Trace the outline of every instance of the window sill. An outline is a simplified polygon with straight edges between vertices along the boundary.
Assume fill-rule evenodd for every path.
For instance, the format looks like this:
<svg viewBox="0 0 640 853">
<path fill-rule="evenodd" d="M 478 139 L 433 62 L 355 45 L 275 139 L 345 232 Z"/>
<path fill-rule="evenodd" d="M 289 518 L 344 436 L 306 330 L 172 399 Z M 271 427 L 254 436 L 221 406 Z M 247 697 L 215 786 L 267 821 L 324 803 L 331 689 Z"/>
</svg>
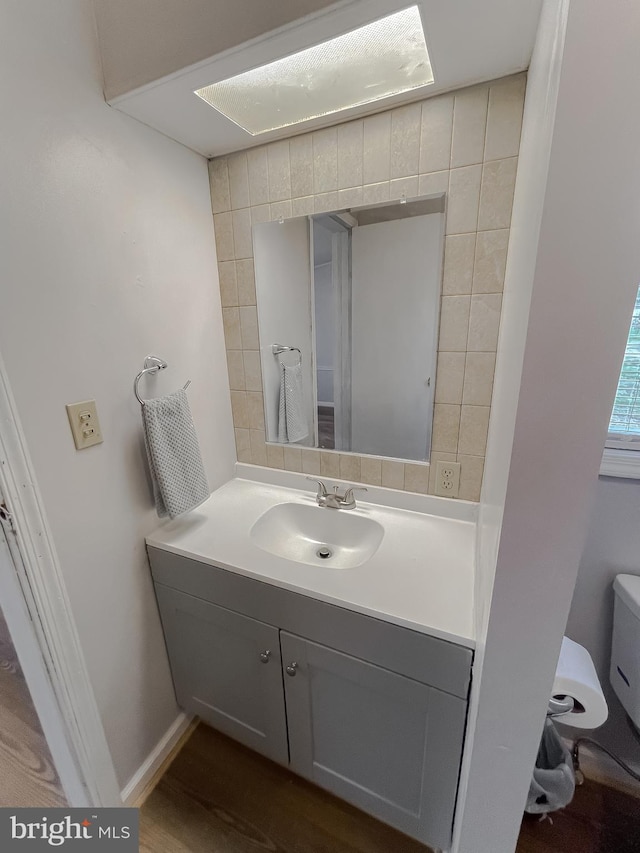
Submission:
<svg viewBox="0 0 640 853">
<path fill-rule="evenodd" d="M 600 469 L 600 476 L 616 477 L 623 478 L 640 479 L 640 452 L 607 448 L 604 452 Z"/>
</svg>

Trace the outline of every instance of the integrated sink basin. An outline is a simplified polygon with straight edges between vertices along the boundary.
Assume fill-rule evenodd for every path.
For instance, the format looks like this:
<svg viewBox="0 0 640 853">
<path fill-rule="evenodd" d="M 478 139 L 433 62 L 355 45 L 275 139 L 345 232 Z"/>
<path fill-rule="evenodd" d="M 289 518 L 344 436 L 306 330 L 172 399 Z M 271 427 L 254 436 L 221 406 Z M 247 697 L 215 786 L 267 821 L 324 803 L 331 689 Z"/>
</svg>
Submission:
<svg viewBox="0 0 640 853">
<path fill-rule="evenodd" d="M 335 569 L 349 569 L 362 565 L 375 554 L 384 536 L 384 528 L 377 521 L 354 514 L 349 511 L 292 503 L 281 503 L 272 507 L 259 517 L 250 530 L 250 540 L 263 550 L 280 557 L 304 564 Z"/>
</svg>

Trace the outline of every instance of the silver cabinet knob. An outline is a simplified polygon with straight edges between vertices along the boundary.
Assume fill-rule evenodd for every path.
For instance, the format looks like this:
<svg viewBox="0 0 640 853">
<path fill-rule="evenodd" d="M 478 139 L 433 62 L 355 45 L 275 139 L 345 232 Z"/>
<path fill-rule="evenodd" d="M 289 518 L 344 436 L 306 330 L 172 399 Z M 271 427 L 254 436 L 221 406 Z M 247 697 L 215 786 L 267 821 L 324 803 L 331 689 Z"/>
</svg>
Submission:
<svg viewBox="0 0 640 853">
<path fill-rule="evenodd" d="M 290 676 L 292 677 L 296 675 L 296 672 L 298 667 L 298 663 L 294 661 L 294 662 L 290 663 L 286 668 L 286 673 Z"/>
<path fill-rule="evenodd" d="M 269 662 L 271 656 L 271 652 L 270 650 L 266 650 L 260 653 L 260 659 L 263 664 L 265 664 Z"/>
</svg>

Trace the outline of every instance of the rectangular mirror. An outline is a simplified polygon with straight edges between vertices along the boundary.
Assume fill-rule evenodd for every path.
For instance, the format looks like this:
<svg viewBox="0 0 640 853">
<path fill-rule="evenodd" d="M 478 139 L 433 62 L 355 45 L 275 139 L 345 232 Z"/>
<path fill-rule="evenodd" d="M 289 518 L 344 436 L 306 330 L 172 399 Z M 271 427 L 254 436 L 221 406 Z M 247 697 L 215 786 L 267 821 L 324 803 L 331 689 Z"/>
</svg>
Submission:
<svg viewBox="0 0 640 853">
<path fill-rule="evenodd" d="M 444 241 L 445 195 L 439 195 L 258 224 L 253 227 L 253 246 L 267 441 L 427 462 L 430 452 Z"/>
</svg>

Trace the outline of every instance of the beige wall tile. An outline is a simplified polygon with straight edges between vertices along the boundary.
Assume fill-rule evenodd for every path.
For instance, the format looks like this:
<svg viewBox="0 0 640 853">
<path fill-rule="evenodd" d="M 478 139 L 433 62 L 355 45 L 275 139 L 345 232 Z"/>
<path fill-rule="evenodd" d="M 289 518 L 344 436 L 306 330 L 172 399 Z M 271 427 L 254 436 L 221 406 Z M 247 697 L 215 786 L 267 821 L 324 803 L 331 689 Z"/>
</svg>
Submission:
<svg viewBox="0 0 640 853">
<path fill-rule="evenodd" d="M 263 396 L 262 392 L 247 392 L 247 404 L 249 423 L 249 428 L 254 429 L 265 430 L 264 405 Z"/>
<path fill-rule="evenodd" d="M 314 449 L 301 448 L 301 458 L 302 472 L 311 475 L 320 475 L 320 470 L 321 466 L 320 461 L 320 452 Z"/>
<path fill-rule="evenodd" d="M 449 170 L 445 170 L 419 175 L 419 195 L 435 195 L 448 192 L 449 184 Z"/>
<path fill-rule="evenodd" d="M 487 117 L 488 97 L 489 92 L 487 87 L 474 87 L 455 94 L 452 149 L 451 148 L 451 168 L 455 168 L 483 162 L 483 158 Z"/>
<path fill-rule="evenodd" d="M 242 345 L 242 349 L 259 350 L 259 341 L 257 315 L 256 307 L 252 306 L 243 306 L 239 308 L 239 316 L 241 329 Z"/>
<path fill-rule="evenodd" d="M 249 258 L 253 256 L 252 245 L 251 218 L 251 209 L 248 208 L 232 211 L 233 239 L 236 259 Z"/>
<path fill-rule="evenodd" d="M 242 151 L 228 156 L 228 168 L 231 206 L 234 209 L 248 207 L 250 203 L 247 158 L 246 152 Z"/>
<path fill-rule="evenodd" d="M 292 217 L 292 201 L 289 199 L 273 203 L 270 206 L 270 221 L 278 221 L 281 219 L 287 219 Z"/>
<path fill-rule="evenodd" d="M 340 478 L 340 454 L 327 451 L 320 451 L 320 472 L 321 476 L 326 477 Z"/>
<path fill-rule="evenodd" d="M 271 143 L 267 146 L 267 157 L 269 180 L 269 201 L 272 202 L 286 199 L 291 197 L 291 182 L 289 148 L 289 140 L 284 140 Z"/>
<path fill-rule="evenodd" d="M 491 402 L 496 357 L 494 352 L 467 352 L 465 363 L 462 402 L 469 405 L 489 406 Z"/>
<path fill-rule="evenodd" d="M 283 455 L 284 467 L 287 471 L 298 472 L 302 472 L 302 453 L 300 448 L 294 447 L 289 447 L 285 446 L 283 449 Z"/>
<path fill-rule="evenodd" d="M 476 246 L 473 281 L 473 293 L 498 293 L 503 291 L 509 236 L 509 228 L 499 230 L 478 232 Z"/>
<path fill-rule="evenodd" d="M 470 351 L 496 351 L 498 339 L 502 298 L 500 294 L 480 294 L 471 296 L 471 303 L 468 341 L 466 349 Z"/>
<path fill-rule="evenodd" d="M 450 462 L 457 462 L 457 457 L 455 453 L 449 453 L 434 451 L 432 451 L 430 455 L 429 466 L 429 494 L 435 494 L 436 488 L 436 478 L 437 462 L 441 461 Z"/>
<path fill-rule="evenodd" d="M 226 352 L 229 383 L 231 390 L 245 390 L 246 386 L 245 379 L 243 353 L 241 350 L 229 350 Z"/>
<path fill-rule="evenodd" d="M 436 378 L 435 403 L 455 404 L 460 405 L 463 400 L 463 384 L 465 376 L 465 360 L 466 354 L 462 352 L 440 352 L 438 357 Z"/>
<path fill-rule="evenodd" d="M 244 375 L 246 390 L 251 391 L 258 391 L 262 392 L 262 379 L 260 357 L 259 351 L 253 351 L 245 350 L 243 353 L 243 359 Z"/>
<path fill-rule="evenodd" d="M 390 194 L 390 184 L 389 180 L 384 182 L 364 185 L 363 189 L 362 204 L 375 204 L 389 200 Z"/>
<path fill-rule="evenodd" d="M 461 406 L 457 405 L 443 404 L 434 404 L 434 412 L 431 450 L 455 453 L 457 452 L 459 434 Z"/>
<path fill-rule="evenodd" d="M 480 501 L 481 488 L 484 464 L 484 457 L 480 457 L 464 455 L 459 455 L 457 460 L 461 463 L 460 474 L 460 483 L 459 498 L 465 500 L 476 501 Z"/>
<path fill-rule="evenodd" d="M 427 494 L 429 487 L 429 465 L 423 464 L 405 463 L 404 468 L 404 487 L 405 491 Z"/>
<path fill-rule="evenodd" d="M 239 428 L 248 429 L 250 425 L 249 420 L 246 392 L 242 391 L 231 391 L 231 402 L 234 427 Z"/>
<path fill-rule="evenodd" d="M 421 112 L 421 104 L 417 103 L 397 108 L 391 111 L 390 179 L 417 175 L 419 170 L 420 140 Z"/>
<path fill-rule="evenodd" d="M 467 343 L 471 300 L 471 296 L 443 296 L 441 302 L 440 327 L 438 345 L 440 351 L 453 351 L 464 352 L 467 348 Z"/>
<path fill-rule="evenodd" d="M 314 211 L 314 197 L 311 195 L 301 198 L 293 198 L 292 203 L 292 213 L 293 217 L 311 215 Z"/>
<path fill-rule="evenodd" d="M 337 185 L 339 189 L 346 188 L 360 187 L 363 182 L 363 120 L 337 126 Z"/>
<path fill-rule="evenodd" d="M 245 259 L 237 262 L 236 267 L 238 298 L 239 305 L 256 305 L 255 277 L 254 276 L 254 264 L 253 259 Z"/>
<path fill-rule="evenodd" d="M 363 184 L 373 184 L 390 180 L 390 149 L 391 127 L 391 113 L 387 112 L 368 117 L 364 121 L 363 148 Z"/>
<path fill-rule="evenodd" d="M 361 186 L 345 189 L 338 190 L 338 204 L 340 209 L 347 207 L 358 206 L 362 204 L 363 194 L 363 188 Z"/>
<path fill-rule="evenodd" d="M 356 482 L 361 482 L 361 459 L 358 455 L 352 454 L 340 454 L 339 463 L 339 475 L 341 479 Z"/>
<path fill-rule="evenodd" d="M 290 139 L 291 194 L 293 198 L 313 195 L 313 146 L 311 133 Z"/>
<path fill-rule="evenodd" d="M 209 174 L 212 211 L 214 214 L 223 212 L 229 210 L 231 205 L 228 173 L 226 157 L 220 157 L 209 161 Z"/>
<path fill-rule="evenodd" d="M 313 178 L 314 194 L 325 193 L 337 190 L 338 186 L 338 160 L 337 127 L 332 127 L 317 131 L 312 134 L 313 154 Z"/>
<path fill-rule="evenodd" d="M 483 167 L 482 184 L 478 222 L 478 230 L 488 230 L 509 228 L 510 224 L 518 157 L 484 163 Z"/>
<path fill-rule="evenodd" d="M 238 350 L 242 349 L 242 341 L 240 323 L 239 308 L 235 307 L 222 309 L 224 334 L 225 338 L 225 345 L 228 350 Z"/>
<path fill-rule="evenodd" d="M 314 197 L 314 212 L 320 212 L 336 210 L 338 206 L 338 195 L 337 191 L 325 192 L 327 193 L 317 194 Z"/>
<path fill-rule="evenodd" d="M 526 74 L 491 83 L 489 99 L 489 108 L 485 149 L 485 159 L 490 160 L 506 158 L 518 155 L 521 131 L 526 82 Z"/>
<path fill-rule="evenodd" d="M 390 200 L 406 198 L 407 199 L 417 197 L 419 190 L 419 186 L 418 175 L 412 177 L 398 178 L 390 181 Z"/>
<path fill-rule="evenodd" d="M 265 466 L 267 465 L 267 456 L 265 440 L 265 432 L 258 430 L 249 430 L 250 435 L 251 453 L 251 460 L 253 464 Z"/>
<path fill-rule="evenodd" d="M 238 305 L 238 295 L 236 273 L 236 265 L 234 261 L 224 261 L 219 263 L 218 268 L 221 301 L 222 307 L 230 307 Z"/>
<path fill-rule="evenodd" d="M 257 225 L 271 221 L 271 205 L 267 203 L 255 206 L 250 209 L 251 224 L 252 228 Z"/>
<path fill-rule="evenodd" d="M 284 459 L 283 447 L 271 444 L 267 444 L 266 447 L 267 461 L 267 465 L 272 468 L 281 469 L 285 468 Z"/>
<path fill-rule="evenodd" d="M 458 446 L 458 454 L 485 456 L 490 406 L 480 406 L 462 405 Z"/>
<path fill-rule="evenodd" d="M 214 216 L 214 230 L 217 258 L 218 262 L 232 260 L 234 259 L 234 247 L 232 217 L 231 213 L 225 212 L 223 213 L 216 213 Z"/>
<path fill-rule="evenodd" d="M 269 200 L 269 188 L 268 173 L 267 154 L 266 147 L 251 149 L 247 152 L 247 161 L 250 205 L 256 205 L 266 204 Z"/>
<path fill-rule="evenodd" d="M 250 435 L 248 429 L 235 429 L 235 440 L 236 444 L 237 460 L 244 463 L 251 463 L 251 452 Z"/>
<path fill-rule="evenodd" d="M 372 485 L 381 485 L 382 481 L 382 460 L 374 457 L 363 456 L 361 460 L 361 478 L 362 482 Z"/>
<path fill-rule="evenodd" d="M 445 238 L 445 247 L 443 281 L 442 291 L 443 295 L 464 295 L 471 294 L 473 277 L 476 236 L 475 232 L 466 234 L 450 235 Z"/>
<path fill-rule="evenodd" d="M 454 97 L 449 95 L 428 99 L 422 103 L 419 169 L 420 173 L 436 172 L 449 169 L 452 138 L 453 116 L 453 109 Z"/>
<path fill-rule="evenodd" d="M 404 463 L 398 461 L 382 460 L 381 471 L 381 486 L 400 490 L 404 490 Z"/>
<path fill-rule="evenodd" d="M 452 170 L 450 174 L 446 229 L 446 234 L 453 234 L 473 232 L 477 230 L 481 180 L 483 167 L 479 165 L 473 165 Z"/>
</svg>

